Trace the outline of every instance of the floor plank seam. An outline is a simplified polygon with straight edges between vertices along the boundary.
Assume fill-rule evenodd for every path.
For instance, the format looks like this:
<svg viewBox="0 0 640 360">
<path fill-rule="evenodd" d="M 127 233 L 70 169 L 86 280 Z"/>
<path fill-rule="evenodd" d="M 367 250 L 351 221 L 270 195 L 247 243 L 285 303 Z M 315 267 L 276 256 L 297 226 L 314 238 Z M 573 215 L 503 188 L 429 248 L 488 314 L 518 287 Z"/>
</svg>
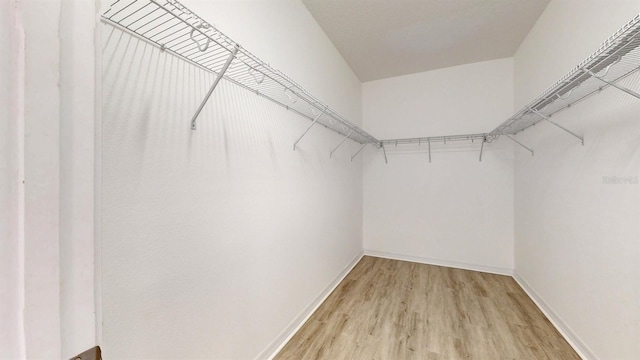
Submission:
<svg viewBox="0 0 640 360">
<path fill-rule="evenodd" d="M 302 311 L 260 354 L 256 359 L 263 359 L 270 360 L 274 359 L 281 350 L 298 332 L 309 320 L 326 301 L 329 296 L 334 292 L 336 288 L 340 286 L 362 259 L 364 255 L 364 251 L 360 251 L 354 258 L 328 286 L 319 294 L 317 298 Z"/>
<path fill-rule="evenodd" d="M 487 273 L 369 256 L 365 255 L 275 357 L 275 359 L 559 359 L 565 360 L 580 359 L 578 354 L 512 276 Z"/>
</svg>

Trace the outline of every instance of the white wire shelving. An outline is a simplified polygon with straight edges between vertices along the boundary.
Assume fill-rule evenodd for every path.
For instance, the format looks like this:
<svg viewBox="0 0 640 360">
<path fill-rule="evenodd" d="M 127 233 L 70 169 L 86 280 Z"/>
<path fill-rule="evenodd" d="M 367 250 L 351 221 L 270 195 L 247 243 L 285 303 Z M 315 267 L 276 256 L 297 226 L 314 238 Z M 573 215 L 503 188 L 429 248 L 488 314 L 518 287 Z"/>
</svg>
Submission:
<svg viewBox="0 0 640 360">
<path fill-rule="evenodd" d="M 550 120 L 553 115 L 572 106 L 590 96 L 598 93 L 609 86 L 619 89 L 639 99 L 639 94 L 616 83 L 638 70 L 640 66 L 640 14 L 606 40 L 598 50 L 587 58 L 540 95 L 492 131 L 491 135 L 514 135 L 525 130 L 541 121 L 547 121 L 557 126 L 560 126 Z M 582 137 L 562 127 L 561 128 L 584 142 Z"/>
<path fill-rule="evenodd" d="M 458 140 L 475 141 L 482 141 L 480 159 L 482 159 L 482 151 L 484 144 L 505 136 L 533 154 L 534 151 L 517 140 L 513 136 L 528 129 L 539 122 L 546 121 L 580 140 L 584 145 L 584 138 L 575 132 L 566 128 L 552 119 L 555 114 L 570 107 L 610 86 L 640 99 L 640 94 L 617 83 L 640 69 L 640 14 L 605 41 L 600 48 L 536 98 L 490 132 L 483 134 L 451 135 L 446 136 L 381 140 L 381 144 L 385 145 L 396 144 L 415 144 L 438 141 L 442 142 Z"/>
<path fill-rule="evenodd" d="M 311 124 L 294 144 L 294 150 L 301 139 L 314 125 L 319 124 L 343 136 L 343 141 L 330 152 L 332 153 L 349 138 L 365 146 L 369 144 L 380 147 L 380 141 L 340 115 L 333 109 L 312 95 L 300 85 L 280 71 L 273 68 L 200 17 L 176 0 L 117 0 L 102 15 L 102 21 L 135 36 L 204 70 L 216 75 L 214 82 L 191 120 L 191 126 L 195 131 L 197 118 L 221 78 L 225 79 L 243 88 L 272 101 L 311 120 Z"/>
<path fill-rule="evenodd" d="M 388 161 L 386 153 L 386 147 L 391 146 L 396 147 L 404 145 L 416 145 L 420 147 L 424 145 L 428 152 L 429 162 L 432 160 L 432 153 L 431 144 L 437 144 L 446 145 L 448 144 L 464 142 L 470 142 L 472 143 L 477 142 L 481 144 L 480 147 L 481 149 L 479 159 L 481 162 L 484 147 L 484 143 L 490 143 L 498 137 L 485 133 L 478 133 L 476 134 L 452 135 L 442 136 L 424 137 L 408 138 L 390 139 L 380 140 L 380 146 L 384 155 L 385 163 L 389 162 Z"/>
<path fill-rule="evenodd" d="M 293 145 L 293 149 L 315 124 L 319 124 L 343 136 L 342 140 L 330 153 L 330 157 L 348 138 L 363 145 L 352 157 L 352 161 L 368 144 L 382 150 L 386 163 L 387 159 L 385 146 L 412 145 L 427 145 L 431 161 L 431 143 L 480 142 L 480 162 L 485 143 L 490 143 L 504 136 L 526 149 L 533 155 L 534 151 L 513 137 L 541 121 L 546 121 L 580 140 L 584 145 L 584 138 L 554 121 L 552 116 L 609 87 L 621 90 L 639 99 L 640 94 L 617 83 L 640 69 L 640 14 L 605 41 L 600 48 L 536 98 L 490 132 L 484 133 L 379 140 L 346 119 L 290 78 L 257 57 L 176 0 L 116 0 L 102 16 L 102 20 L 192 64 L 216 75 L 214 82 L 191 120 L 191 126 L 195 131 L 197 117 L 222 77 L 243 88 L 272 101 L 311 120 L 310 124 Z"/>
</svg>

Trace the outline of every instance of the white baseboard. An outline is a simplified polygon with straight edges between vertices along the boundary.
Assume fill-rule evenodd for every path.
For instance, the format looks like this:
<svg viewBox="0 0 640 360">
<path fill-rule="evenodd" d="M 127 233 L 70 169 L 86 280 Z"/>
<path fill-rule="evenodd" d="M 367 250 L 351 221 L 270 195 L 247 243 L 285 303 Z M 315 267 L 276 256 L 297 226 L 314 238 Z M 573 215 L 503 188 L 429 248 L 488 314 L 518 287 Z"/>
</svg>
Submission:
<svg viewBox="0 0 640 360">
<path fill-rule="evenodd" d="M 527 282 L 527 281 L 514 271 L 513 278 L 544 314 L 581 358 L 585 360 L 598 360 L 598 358 L 593 352 L 579 337 L 571 328 L 553 309 Z"/>
<path fill-rule="evenodd" d="M 405 261 L 440 266 L 463 269 L 495 274 L 513 276 L 513 270 L 508 268 L 493 267 L 489 266 L 457 262 L 435 259 L 404 255 L 396 254 L 365 249 L 364 254 L 370 256 Z"/>
<path fill-rule="evenodd" d="M 301 312 L 278 336 L 256 359 L 266 359 L 270 360 L 274 358 L 286 344 L 291 339 L 313 314 L 326 299 L 352 270 L 355 266 L 362 258 L 364 254 L 362 250 L 343 270 L 321 293 L 318 297 Z"/>
<path fill-rule="evenodd" d="M 593 352 L 544 300 L 527 282 L 512 269 L 456 262 L 382 252 L 370 250 L 365 250 L 355 257 L 331 283 L 322 292 L 314 301 L 305 308 L 257 358 L 272 360 L 278 353 L 296 333 L 343 280 L 361 259 L 365 255 L 370 256 L 412 262 L 470 270 L 495 274 L 511 276 L 532 300 L 581 358 L 585 360 L 600 360 Z"/>
</svg>

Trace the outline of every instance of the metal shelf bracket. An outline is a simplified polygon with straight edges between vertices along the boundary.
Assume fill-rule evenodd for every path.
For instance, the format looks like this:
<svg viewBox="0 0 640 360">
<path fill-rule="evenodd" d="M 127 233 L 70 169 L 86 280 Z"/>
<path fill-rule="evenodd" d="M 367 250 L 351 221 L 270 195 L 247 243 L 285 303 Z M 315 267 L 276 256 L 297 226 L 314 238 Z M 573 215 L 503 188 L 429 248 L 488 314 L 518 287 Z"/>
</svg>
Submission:
<svg viewBox="0 0 640 360">
<path fill-rule="evenodd" d="M 368 144 L 366 143 L 364 144 L 363 144 L 361 148 L 351 157 L 351 161 L 353 161 L 353 160 L 358 154 L 364 150 L 364 149 Z"/>
<path fill-rule="evenodd" d="M 224 74 L 230 65 L 238 51 L 239 47 L 240 46 L 236 45 L 227 59 L 223 66 L 218 73 L 211 87 L 205 97 L 196 111 L 191 121 L 191 129 L 196 131 L 196 122 L 197 118 L 220 81 L 224 75 Z M 208 48 L 208 42 L 207 45 Z"/>
<path fill-rule="evenodd" d="M 526 146 L 511 136 L 507 134 L 502 134 L 514 142 L 530 152 L 533 157 L 534 155 L 534 150 Z"/>
<path fill-rule="evenodd" d="M 584 72 L 601 81 L 622 91 L 639 99 L 640 99 L 640 94 L 634 91 L 610 81 L 604 79 L 603 76 L 599 76 L 591 71 L 586 69 L 580 69 Z"/>
<path fill-rule="evenodd" d="M 382 148 L 385 162 L 385 164 L 388 164 L 388 161 L 385 147 L 383 143 L 380 143 L 380 147 Z"/>
<path fill-rule="evenodd" d="M 550 120 L 556 113 L 570 108 L 582 100 L 599 93 L 609 85 L 640 99 L 640 92 L 636 92 L 618 84 L 624 79 L 640 70 L 640 15 L 638 15 L 602 43 L 598 49 L 548 88 L 492 131 L 491 135 L 508 135 L 512 136 L 533 126 L 542 121 L 546 121 L 576 137 L 584 144 L 584 138 Z"/>
<path fill-rule="evenodd" d="M 293 146 L 293 149 L 295 152 L 296 148 L 296 147 L 299 142 L 310 130 L 317 122 L 320 118 L 325 112 L 326 111 L 326 107 L 318 114 L 317 115 L 313 121 L 303 133 L 295 142 Z"/>
<path fill-rule="evenodd" d="M 330 153 L 330 158 L 331 158 L 333 154 L 346 140 L 350 138 L 351 135 L 354 131 L 354 129 L 351 129 L 351 130 L 345 137 Z"/>
<path fill-rule="evenodd" d="M 343 136 L 350 130 L 354 130 L 349 139 L 360 144 L 378 144 L 379 140 L 342 116 L 336 111 L 306 90 L 302 86 L 282 72 L 272 67 L 208 22 L 176 0 L 112 0 L 109 8 L 101 14 L 102 22 L 145 42 L 214 76 L 214 81 L 191 120 L 192 129 L 196 129 L 196 121 L 221 78 L 312 121 L 316 120 L 318 111 L 323 111 L 323 115 L 315 122 Z"/>
<path fill-rule="evenodd" d="M 529 108 L 530 111 L 535 114 L 539 116 L 543 119 L 559 128 L 577 138 L 580 140 L 582 145 L 584 145 L 584 138 L 571 131 L 560 125 L 555 122 L 551 121 L 549 117 L 532 108 Z"/>
<path fill-rule="evenodd" d="M 109 9 L 102 14 L 102 21 L 214 75 L 214 82 L 191 120 L 191 129 L 196 130 L 196 120 L 222 77 L 223 78 L 270 101 L 311 120 L 311 124 L 293 145 L 295 151 L 299 142 L 317 123 L 345 137 L 330 153 L 330 157 L 348 139 L 363 145 L 351 158 L 352 161 L 368 144 L 382 149 L 386 165 L 388 161 L 385 145 L 400 145 L 428 143 L 429 163 L 432 159 L 431 142 L 452 143 L 459 141 L 482 141 L 479 158 L 481 162 L 485 143 L 491 143 L 496 137 L 504 135 L 533 154 L 535 152 L 512 137 L 544 120 L 577 138 L 584 144 L 584 138 L 549 119 L 555 114 L 600 91 L 609 85 L 640 99 L 640 93 L 617 84 L 621 80 L 640 70 L 640 14 L 625 25 L 602 44 L 600 48 L 541 94 L 489 133 L 454 135 L 399 139 L 379 140 L 344 118 L 283 73 L 273 68 L 188 9 L 177 0 L 114 0 Z"/>
</svg>

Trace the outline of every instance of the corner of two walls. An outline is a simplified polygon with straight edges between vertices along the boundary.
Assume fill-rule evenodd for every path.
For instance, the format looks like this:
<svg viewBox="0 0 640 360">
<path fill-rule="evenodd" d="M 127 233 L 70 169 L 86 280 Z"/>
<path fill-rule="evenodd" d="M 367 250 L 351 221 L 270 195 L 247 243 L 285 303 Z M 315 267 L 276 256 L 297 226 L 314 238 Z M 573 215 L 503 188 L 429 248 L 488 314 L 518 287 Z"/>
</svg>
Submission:
<svg viewBox="0 0 640 360">
<path fill-rule="evenodd" d="M 158 328 L 161 309 L 184 308 L 190 324 L 169 316 L 176 329 L 192 328 L 178 336 L 200 336 L 198 330 L 211 330 L 206 337 L 223 339 L 222 343 L 212 344 L 222 357 L 239 346 L 241 336 L 252 336 L 267 344 L 267 334 L 291 325 L 281 321 L 301 316 L 275 297 L 246 304 L 237 299 L 264 294 L 262 285 L 242 283 L 243 278 L 263 275 L 263 287 L 286 286 L 271 280 L 303 268 L 318 255 L 332 263 L 311 265 L 317 272 L 297 274 L 292 286 L 305 289 L 280 288 L 297 304 L 312 304 L 319 289 L 308 284 L 331 283 L 331 277 L 317 279 L 319 272 L 336 275 L 362 248 L 362 244 L 333 244 L 333 249 L 298 248 L 279 255 L 275 244 L 299 245 L 292 233 L 303 239 L 320 230 L 306 220 L 315 219 L 329 237 L 363 238 L 367 253 L 510 274 L 515 259 L 516 278 L 523 279 L 598 358 L 639 353 L 627 339 L 611 339 L 621 333 L 637 337 L 637 310 L 630 306 L 638 296 L 638 286 L 625 287 L 637 272 L 637 246 L 626 240 L 630 232 L 637 235 L 637 227 L 627 222 L 638 219 L 637 188 L 614 187 L 602 188 L 602 176 L 638 175 L 637 162 L 629 141 L 615 141 L 638 131 L 627 121 L 635 105 L 623 95 L 602 94 L 591 107 L 567 117 L 566 124 L 591 126 L 591 134 L 610 133 L 591 137 L 588 127 L 582 127 L 598 148 L 583 148 L 549 129 L 535 129 L 525 135 L 537 151 L 534 159 L 501 141 L 486 148 L 483 163 L 478 163 L 478 145 L 434 148 L 430 164 L 424 149 L 389 150 L 389 165 L 385 165 L 380 153 L 371 149 L 364 155 L 364 171 L 340 159 L 330 163 L 323 159 L 335 136 L 318 133 L 299 154 L 286 154 L 278 143 L 295 137 L 306 123 L 283 111 L 266 106 L 231 86 L 223 86 L 204 115 L 200 134 L 190 134 L 178 119 L 186 119 L 211 78 L 130 41 L 111 50 L 126 52 L 127 66 L 105 63 L 105 71 L 116 71 L 109 96 L 131 93 L 164 100 L 137 105 L 133 99 L 121 98 L 126 113 L 113 108 L 113 122 L 104 124 L 108 129 L 105 187 L 113 202 L 105 215 L 105 237 L 121 248 L 106 248 L 105 283 L 113 285 L 106 308 L 113 316 L 105 316 L 105 330 L 111 331 L 111 341 L 124 340 L 125 347 L 164 340 L 183 356 L 185 348 L 169 334 L 129 339 L 115 331 L 133 326 Z M 362 84 L 362 107 L 349 103 L 353 96 L 337 96 L 325 79 L 346 77 L 348 92 L 358 98 L 360 83 L 340 64 L 340 76 L 322 77 L 307 69 L 304 54 L 288 52 L 293 58 L 279 57 L 265 38 L 242 26 L 242 17 L 254 10 L 264 15 L 253 19 L 257 24 L 282 12 L 282 8 L 247 9 L 262 5 L 221 2 L 211 16 L 229 23 L 218 25 L 255 52 L 282 63 L 272 63 L 303 83 L 318 86 L 310 89 L 357 123 L 362 113 L 365 128 L 379 138 L 411 137 L 487 131 L 512 114 L 514 104 L 524 104 L 582 59 L 633 14 L 634 3 L 621 1 L 620 16 L 604 17 L 594 4 L 552 1 L 544 16 L 565 6 L 574 6 L 571 14 L 562 15 L 576 20 L 575 10 L 588 15 L 575 26 L 589 28 L 590 21 L 609 22 L 611 26 L 585 32 L 599 35 L 573 38 L 573 25 L 543 31 L 540 20 L 529 37 L 546 38 L 547 44 L 524 43 L 515 58 L 485 62 Z M 534 64 L 525 49 L 554 44 L 553 37 L 566 36 L 548 66 Z M 608 116 L 612 101 L 622 107 L 616 130 L 598 120 Z M 208 208 L 215 198 L 217 210 L 187 218 L 179 216 L 184 207 Z M 277 38 L 295 38 L 288 21 L 284 21 Z M 600 154 L 595 167 L 576 152 Z M 245 332 L 255 320 L 266 325 L 258 334 Z M 161 302 L 154 310 L 129 295 Z M 276 224 L 259 220 L 266 211 L 280 219 Z M 185 237 L 196 230 L 196 238 L 213 241 L 190 243 Z M 264 134 L 247 140 L 245 126 Z M 347 198 L 349 205 L 344 212 L 331 206 Z M 207 11 L 210 6 L 193 0 L 194 11 Z M 567 43 L 579 49 L 578 56 L 565 54 Z M 194 288 L 201 280 L 210 285 L 206 293 Z M 155 270 L 160 277 L 136 273 L 145 268 Z M 134 77 L 125 69 L 132 65 L 142 68 Z M 157 182 L 158 177 L 170 178 L 174 183 L 164 186 Z M 616 321 L 624 329 L 604 334 L 602 329 L 614 330 Z M 333 66 L 339 55 L 322 59 Z M 214 257 L 214 263 L 200 258 L 205 253 Z M 133 240 L 142 240 L 143 246 L 131 248 Z M 329 259 L 337 250 L 345 259 Z M 257 354 L 259 347 L 245 349 L 247 354 Z M 181 98 L 179 109 L 167 104 Z M 550 185 L 548 173 L 560 174 Z M 211 317 L 198 310 L 214 308 Z M 603 222 L 606 233 L 592 227 Z M 620 345 L 617 351 L 606 345 L 610 342 Z M 553 232 L 574 240 L 556 239 Z M 611 299 L 622 299 L 619 310 Z M 236 325 L 218 334 L 229 322 Z M 613 244 L 602 242 L 615 234 Z M 570 195 L 578 195 L 582 201 L 572 201 Z M 135 286 L 141 282 L 149 287 L 145 290 Z M 276 306 L 276 313 L 261 319 Z M 184 261 L 197 261 L 183 269 Z M 609 254 L 600 250 L 612 244 Z M 598 330 L 597 323 L 611 324 Z M 581 116 L 583 123 L 568 118 Z M 318 198 L 329 189 L 332 195 Z M 184 205 L 184 195 L 193 202 Z M 615 158 L 621 151 L 627 158 Z M 596 199 L 590 196 L 598 188 Z"/>
<path fill-rule="evenodd" d="M 518 139 L 535 150 L 535 158 L 516 151 L 515 182 L 515 277 L 579 353 L 586 359 L 640 359 L 640 308 L 637 303 L 640 296 L 640 244 L 640 187 L 638 183 L 640 156 L 638 113 L 640 109 L 640 100 L 611 87 L 602 92 L 554 116 L 555 121 L 585 137 L 585 145 L 581 147 L 579 140 L 544 122 L 519 135 Z M 639 1 L 590 1 L 569 0 L 551 2 L 515 55 L 515 108 L 523 106 L 597 49 L 604 40 L 633 18 L 640 10 Z M 637 91 L 640 87 L 640 78 L 637 73 L 624 80 L 621 84 Z"/>
<path fill-rule="evenodd" d="M 388 165 L 380 152 L 369 149 L 365 156 L 364 175 L 364 231 L 365 253 L 377 256 L 511 275 L 513 267 L 513 146 L 508 140 L 500 139 L 484 145 L 482 162 L 479 161 L 480 143 L 431 144 L 431 163 L 427 145 L 387 147 Z M 513 58 L 505 58 L 363 83 L 363 116 L 366 130 L 382 139 L 464 134 L 488 132 L 511 115 L 513 110 Z"/>
<path fill-rule="evenodd" d="M 366 154 L 363 178 L 365 253 L 400 259 L 510 274 L 520 283 L 579 353 L 586 359 L 640 358 L 640 311 L 637 302 L 640 297 L 640 260 L 639 230 L 640 208 L 638 126 L 639 100 L 622 92 L 607 88 L 603 93 L 557 115 L 555 120 L 585 136 L 585 147 L 574 138 L 543 123 L 517 137 L 537 152 L 535 157 L 508 144 L 499 144 L 478 164 L 474 147 L 434 148 L 430 164 L 425 148 L 388 147 L 389 162 L 386 166 L 381 154 L 371 150 Z M 513 58 L 462 66 L 370 82 L 363 84 L 363 113 L 365 129 L 380 138 L 402 138 L 488 131 L 535 97 L 595 50 L 609 36 L 640 12 L 639 2 L 620 0 L 615 2 L 571 0 L 551 2 Z M 640 86 L 640 76 L 636 74 L 624 80 L 624 85 L 637 90 Z"/>
</svg>

